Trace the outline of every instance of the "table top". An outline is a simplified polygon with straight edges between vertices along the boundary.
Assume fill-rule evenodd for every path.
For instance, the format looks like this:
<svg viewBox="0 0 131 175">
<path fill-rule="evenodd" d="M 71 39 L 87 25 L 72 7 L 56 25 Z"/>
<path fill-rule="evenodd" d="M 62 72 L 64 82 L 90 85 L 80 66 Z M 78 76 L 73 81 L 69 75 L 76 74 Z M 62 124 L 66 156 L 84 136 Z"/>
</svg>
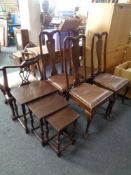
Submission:
<svg viewBox="0 0 131 175">
<path fill-rule="evenodd" d="M 12 96 L 22 105 L 35 100 L 42 97 L 47 95 L 49 94 L 57 91 L 57 89 L 53 87 L 53 86 L 48 83 L 48 81 L 44 80 L 40 81 L 35 81 L 29 84 L 16 88 L 12 89 L 11 92 Z"/>
<path fill-rule="evenodd" d="M 31 110 L 33 114 L 35 114 L 37 118 L 41 119 L 46 117 L 64 108 L 68 106 L 68 103 L 65 98 L 57 93 L 53 93 L 55 94 L 52 94 L 43 98 L 39 99 L 36 101 L 31 102 L 27 104 L 29 109 Z"/>
</svg>

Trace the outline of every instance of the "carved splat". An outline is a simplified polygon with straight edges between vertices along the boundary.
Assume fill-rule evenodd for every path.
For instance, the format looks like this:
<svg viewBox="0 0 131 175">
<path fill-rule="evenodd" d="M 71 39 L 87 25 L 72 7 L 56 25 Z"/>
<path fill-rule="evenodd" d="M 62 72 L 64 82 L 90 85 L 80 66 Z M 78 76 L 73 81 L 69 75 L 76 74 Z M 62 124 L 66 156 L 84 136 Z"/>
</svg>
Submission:
<svg viewBox="0 0 131 175">
<path fill-rule="evenodd" d="M 81 61 L 80 57 L 81 53 L 80 54 L 81 50 L 79 49 L 82 49 L 82 57 L 84 65 L 85 77 L 83 78 L 86 78 L 86 71 L 85 56 L 85 37 L 84 35 L 80 35 L 76 37 L 74 37 L 70 36 L 66 38 L 64 44 L 64 49 L 65 47 L 64 52 L 67 48 L 67 44 L 69 41 L 70 47 L 70 57 L 71 67 L 69 69 L 69 73 L 67 69 L 67 63 L 65 58 L 65 70 L 66 74 L 72 73 L 72 75 L 73 73 L 75 78 L 74 81 L 73 86 L 74 84 L 74 86 L 80 83 L 81 79 L 80 75 L 79 75 L 80 59 Z M 81 41 L 81 46 L 80 44 Z M 68 81 L 67 84 L 68 86 Z"/>
</svg>

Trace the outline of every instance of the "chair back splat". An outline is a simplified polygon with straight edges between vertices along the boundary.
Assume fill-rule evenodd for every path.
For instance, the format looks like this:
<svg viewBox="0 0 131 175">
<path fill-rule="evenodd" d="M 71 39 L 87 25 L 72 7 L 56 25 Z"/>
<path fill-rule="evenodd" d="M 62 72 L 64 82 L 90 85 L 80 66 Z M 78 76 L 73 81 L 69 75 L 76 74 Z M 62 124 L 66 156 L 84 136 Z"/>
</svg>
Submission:
<svg viewBox="0 0 131 175">
<path fill-rule="evenodd" d="M 67 89 L 69 89 L 69 82 L 68 75 L 66 74 L 72 73 L 70 74 L 74 74 L 74 79 L 73 86 L 74 86 L 80 83 L 81 82 L 81 78 L 84 80 L 82 81 L 86 81 L 86 67 L 85 50 L 85 37 L 84 35 L 80 35 L 76 37 L 68 36 L 70 37 L 65 38 L 64 43 L 64 53 L 65 69 L 67 85 Z M 69 71 L 68 70 L 66 55 L 66 52 L 68 44 L 69 44 L 70 47 L 69 52 L 70 56 Z M 81 65 L 80 65 L 81 60 L 83 61 L 84 73 L 84 77 L 80 77 L 82 76 L 79 74 L 79 69 Z"/>
<path fill-rule="evenodd" d="M 92 79 L 94 75 L 94 59 L 95 57 L 94 54 L 96 50 L 97 66 L 98 64 L 97 69 L 97 74 L 106 72 L 106 56 L 107 40 L 108 34 L 107 32 L 104 32 L 100 33 L 95 33 L 92 39 L 91 52 L 91 67 L 92 65 L 91 74 Z"/>
<path fill-rule="evenodd" d="M 1 90 L 3 94 L 5 99 L 5 103 L 9 103 L 11 107 L 12 112 L 12 116 L 14 120 L 15 119 L 17 115 L 14 109 L 13 104 L 14 99 L 12 97 L 11 90 L 16 88 L 30 83 L 37 80 L 38 79 L 34 76 L 34 72 L 32 72 L 32 68 L 33 66 L 37 66 L 38 69 L 36 70 L 38 71 L 40 76 L 40 80 L 42 80 L 42 74 L 40 69 L 39 60 L 39 56 L 35 56 L 35 57 L 31 55 L 32 58 L 29 58 L 30 54 L 31 53 L 22 53 L 24 61 L 19 65 L 4 66 L 0 68 L 1 73 L 2 71 L 2 76 L 0 78 L 0 90 Z"/>
<path fill-rule="evenodd" d="M 26 60 L 21 63 L 20 68 L 19 74 L 21 78 L 22 81 L 20 85 L 21 86 L 25 85 L 30 83 L 29 77 L 32 71 L 31 68 L 31 66 L 36 65 L 37 65 L 37 67 L 39 70 L 40 75 L 40 79 L 42 79 L 42 75 L 39 63 L 39 56 L 37 56 L 31 59 L 27 60 Z"/>
<path fill-rule="evenodd" d="M 51 76 L 53 76 L 57 74 L 58 74 L 58 72 L 56 66 L 56 51 L 58 55 L 59 53 L 61 68 L 62 73 L 64 72 L 62 56 L 61 47 L 61 37 L 60 32 L 59 30 L 55 30 L 51 32 L 43 31 L 41 32 L 39 36 L 40 47 L 41 57 L 43 57 L 42 42 L 42 38 L 47 38 L 45 42 L 46 44 L 47 49 L 49 56 L 49 60 L 51 67 L 52 71 L 51 69 Z M 46 65 L 47 63 L 45 59 L 43 59 L 44 68 L 46 71 Z M 47 79 L 47 77 L 46 72 L 45 70 L 45 75 Z"/>
<path fill-rule="evenodd" d="M 56 88 L 57 88 L 62 95 L 66 96 L 66 77 L 64 68 L 63 57 L 63 52 L 61 46 L 61 33 L 57 30 L 50 32 L 44 31 L 40 33 L 40 41 L 42 40 L 41 38 L 45 37 L 46 41 L 46 45 L 48 52 L 49 59 L 47 60 L 46 57 L 42 60 L 44 60 L 43 65 L 44 63 L 45 77 L 49 82 L 51 84 Z M 70 75 L 69 78 L 69 85 L 72 86 L 72 83 L 74 79 L 74 76 Z M 71 63 L 69 60 L 69 46 L 68 44 L 68 49 L 66 50 L 65 54 L 66 56 L 71 65 Z M 40 42 L 41 51 L 41 55 L 43 55 L 42 42 Z M 47 61 L 50 66 L 49 68 L 51 68 L 51 72 L 50 69 L 47 69 Z"/>
</svg>

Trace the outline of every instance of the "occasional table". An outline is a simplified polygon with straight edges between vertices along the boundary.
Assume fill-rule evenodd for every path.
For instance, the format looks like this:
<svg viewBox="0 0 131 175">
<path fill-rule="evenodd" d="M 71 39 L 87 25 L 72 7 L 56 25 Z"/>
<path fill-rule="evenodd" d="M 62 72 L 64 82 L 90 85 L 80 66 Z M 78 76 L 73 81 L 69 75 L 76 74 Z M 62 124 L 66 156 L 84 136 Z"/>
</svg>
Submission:
<svg viewBox="0 0 131 175">
<path fill-rule="evenodd" d="M 55 88 L 46 81 L 45 80 L 41 81 L 35 81 L 29 84 L 22 86 L 18 88 L 15 88 L 11 90 L 11 93 L 15 100 L 21 105 L 23 114 L 24 122 L 24 124 L 20 118 L 19 116 L 18 119 L 22 125 L 25 129 L 25 132 L 28 133 L 29 129 L 28 131 L 27 123 L 26 112 L 25 105 L 30 102 L 36 100 L 40 98 L 48 95 L 52 93 L 55 93 L 57 91 L 56 88 Z M 15 110 L 17 110 L 16 107 L 17 106 L 14 106 Z"/>
</svg>

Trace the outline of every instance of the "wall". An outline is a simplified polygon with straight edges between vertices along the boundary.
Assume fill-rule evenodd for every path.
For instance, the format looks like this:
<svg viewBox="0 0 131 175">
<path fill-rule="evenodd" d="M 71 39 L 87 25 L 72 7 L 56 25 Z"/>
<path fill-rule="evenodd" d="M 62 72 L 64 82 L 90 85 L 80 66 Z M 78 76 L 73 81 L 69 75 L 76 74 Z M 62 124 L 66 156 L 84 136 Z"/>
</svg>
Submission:
<svg viewBox="0 0 131 175">
<path fill-rule="evenodd" d="M 28 29 L 29 33 L 29 37 L 30 41 L 31 41 L 37 45 L 39 44 L 38 36 L 40 31 L 40 4 L 38 0 L 18 0 L 19 4 L 20 16 L 21 24 L 21 28 L 24 29 Z"/>
<path fill-rule="evenodd" d="M 40 21 L 40 4 L 38 0 L 29 0 L 29 13 L 30 29 L 29 36 L 31 41 L 38 45 L 39 44 L 39 40 L 40 26 L 41 26 Z"/>
</svg>

